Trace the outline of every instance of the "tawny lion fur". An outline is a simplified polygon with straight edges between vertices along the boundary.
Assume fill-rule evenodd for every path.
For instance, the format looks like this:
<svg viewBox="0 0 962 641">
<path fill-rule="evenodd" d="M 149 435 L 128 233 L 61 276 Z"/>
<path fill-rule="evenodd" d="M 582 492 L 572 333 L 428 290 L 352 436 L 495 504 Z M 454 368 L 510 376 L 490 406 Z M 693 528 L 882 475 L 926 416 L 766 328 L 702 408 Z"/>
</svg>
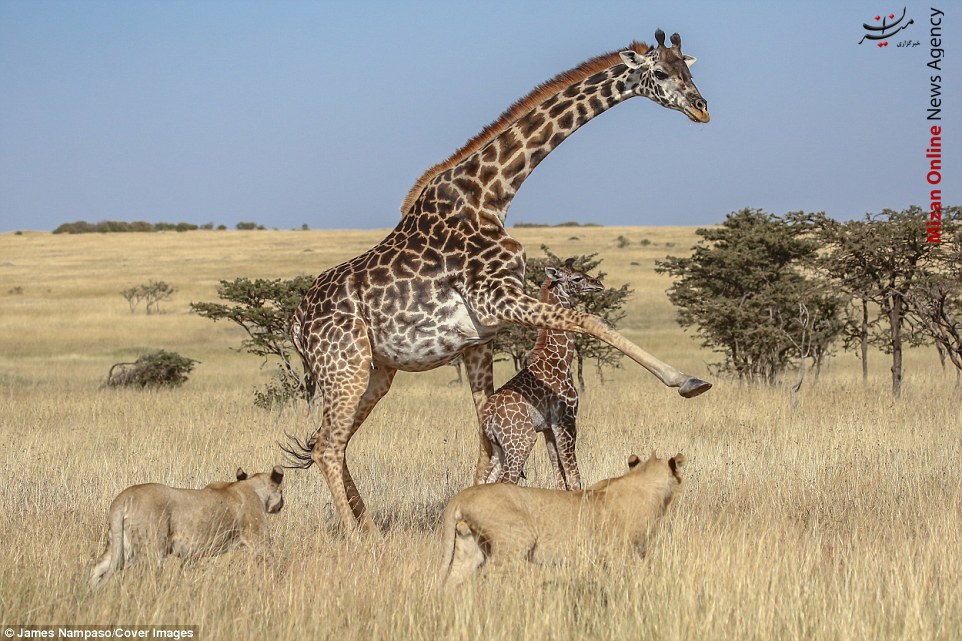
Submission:
<svg viewBox="0 0 962 641">
<path fill-rule="evenodd" d="M 272 471 L 249 476 L 239 467 L 235 482 L 214 482 L 201 489 L 180 489 L 154 483 L 130 486 L 114 499 L 109 509 L 107 547 L 93 569 L 90 578 L 90 587 L 97 587 L 105 580 L 131 563 L 140 553 L 146 553 L 149 560 L 159 568 L 169 554 L 186 558 L 219 554 L 237 546 L 255 547 L 266 544 L 269 537 L 266 514 L 278 512 L 283 506 L 283 468 L 277 466 Z"/>
<path fill-rule="evenodd" d="M 685 459 L 681 453 L 667 460 L 652 456 L 644 463 L 633 454 L 628 461 L 629 470 L 621 476 L 603 480 L 582 491 L 566 491 L 526 487 L 500 483 L 474 486 L 462 491 L 450 500 L 442 517 L 442 548 L 441 579 L 449 585 L 457 585 L 475 572 L 482 564 L 521 560 L 539 563 L 559 561 L 569 558 L 581 548 L 606 556 L 644 554 L 646 541 L 652 529 L 671 501 L 681 482 L 678 469 Z"/>
</svg>

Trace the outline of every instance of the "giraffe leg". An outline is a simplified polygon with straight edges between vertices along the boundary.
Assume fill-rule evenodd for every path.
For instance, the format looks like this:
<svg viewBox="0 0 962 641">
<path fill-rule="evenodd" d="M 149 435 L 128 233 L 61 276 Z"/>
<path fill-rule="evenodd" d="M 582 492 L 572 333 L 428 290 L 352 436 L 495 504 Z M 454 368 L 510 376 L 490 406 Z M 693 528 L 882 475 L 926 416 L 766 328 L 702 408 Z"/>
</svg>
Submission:
<svg viewBox="0 0 962 641">
<path fill-rule="evenodd" d="M 496 410 L 494 401 L 497 397 L 491 396 L 485 408 L 485 413 L 482 419 L 481 431 L 488 439 L 491 449 L 491 456 L 481 482 L 487 484 L 497 482 L 503 470 L 504 452 L 501 442 L 503 435 L 500 424 L 500 420 Z"/>
<path fill-rule="evenodd" d="M 359 416 L 366 417 L 375 402 L 368 397 L 369 403 L 362 413 L 362 403 L 372 378 L 370 343 L 365 329 L 359 322 L 349 327 L 328 327 L 327 338 L 332 344 L 342 346 L 331 363 L 314 361 L 314 374 L 322 392 L 324 404 L 322 425 L 310 456 L 325 475 L 336 510 L 343 525 L 348 528 L 352 524 L 374 531 L 376 527 L 365 509 L 347 466 L 346 451 L 349 441 L 360 425 Z"/>
<path fill-rule="evenodd" d="M 553 426 L 551 433 L 557 449 L 558 465 L 556 472 L 560 474 L 564 484 L 563 486 L 559 484 L 559 488 L 569 490 L 582 490 L 582 484 L 576 458 L 576 432 L 574 415 L 569 414 L 562 418 L 561 424 Z"/>
<path fill-rule="evenodd" d="M 330 427 L 326 439 L 319 438 L 311 455 L 324 474 L 330 490 L 335 508 L 343 525 L 348 528 L 350 524 L 361 525 L 357 512 L 363 510 L 363 503 L 358 504 L 359 497 L 355 486 L 349 495 L 346 479 L 351 478 L 346 464 L 346 447 L 353 429 L 353 420 L 357 398 L 362 393 L 358 392 L 355 396 L 341 392 L 335 395 L 325 394 L 325 414 Z M 353 507 L 350 494 L 354 495 L 356 499 Z"/>
<path fill-rule="evenodd" d="M 510 322 L 533 328 L 544 328 L 588 334 L 611 345 L 631 358 L 644 367 L 668 387 L 679 388 L 679 394 L 686 398 L 697 396 L 711 388 L 712 384 L 686 374 L 659 360 L 630 341 L 612 328 L 600 317 L 542 302 L 526 294 L 517 286 L 506 284 L 495 290 L 488 290 L 485 296 L 475 304 L 482 316 L 491 318 L 492 322 L 483 321 L 493 325 L 499 322 Z"/>
<path fill-rule="evenodd" d="M 492 446 L 483 428 L 482 421 L 483 409 L 489 397 L 494 393 L 493 380 L 493 345 L 489 343 L 465 349 L 463 353 L 463 358 L 478 418 L 479 448 L 479 458 L 476 468 L 474 483 L 479 484 L 483 482 L 490 468 L 490 463 L 492 455 Z"/>
<path fill-rule="evenodd" d="M 482 482 L 486 484 L 497 482 L 501 476 L 503 469 L 504 451 L 498 443 L 492 441 L 492 456 L 489 462 L 489 465 Z"/>
<path fill-rule="evenodd" d="M 359 401 L 349 439 L 351 438 L 365 420 L 376 405 L 390 389 L 397 370 L 383 365 L 376 364 L 371 370 L 367 388 Z M 347 465 L 345 453 L 345 464 L 343 468 L 343 479 L 349 501 L 356 520 L 363 525 L 365 530 L 376 530 L 357 489 Z"/>
<path fill-rule="evenodd" d="M 526 462 L 530 454 L 532 448 L 537 438 L 537 433 L 532 429 L 527 431 L 504 448 L 504 469 L 498 482 L 506 483 L 517 484 L 523 473 Z"/>
<path fill-rule="evenodd" d="M 544 431 L 544 437 L 547 454 L 555 476 L 558 489 L 564 490 L 568 490 L 566 479 L 558 454 L 558 448 L 554 428 Z"/>
</svg>

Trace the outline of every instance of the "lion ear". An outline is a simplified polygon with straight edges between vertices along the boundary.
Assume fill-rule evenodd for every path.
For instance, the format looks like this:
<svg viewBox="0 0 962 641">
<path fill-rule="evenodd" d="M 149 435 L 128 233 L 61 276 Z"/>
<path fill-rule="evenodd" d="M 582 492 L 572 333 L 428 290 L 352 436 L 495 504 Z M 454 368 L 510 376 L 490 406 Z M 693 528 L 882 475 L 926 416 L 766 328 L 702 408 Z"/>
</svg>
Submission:
<svg viewBox="0 0 962 641">
<path fill-rule="evenodd" d="M 274 466 L 271 475 L 271 481 L 275 484 L 279 484 L 283 481 L 284 473 L 284 469 L 280 466 Z"/>
<path fill-rule="evenodd" d="M 638 456 L 632 453 L 628 459 L 628 465 L 629 469 L 633 469 L 641 462 Z"/>
<path fill-rule="evenodd" d="M 240 467 L 238 467 L 236 473 L 236 478 L 238 481 L 242 481 L 247 479 L 248 478 L 248 474 Z"/>
<path fill-rule="evenodd" d="M 677 472 L 677 468 L 681 466 L 686 460 L 683 454 L 680 453 L 669 459 L 669 466 L 673 473 Z"/>
</svg>

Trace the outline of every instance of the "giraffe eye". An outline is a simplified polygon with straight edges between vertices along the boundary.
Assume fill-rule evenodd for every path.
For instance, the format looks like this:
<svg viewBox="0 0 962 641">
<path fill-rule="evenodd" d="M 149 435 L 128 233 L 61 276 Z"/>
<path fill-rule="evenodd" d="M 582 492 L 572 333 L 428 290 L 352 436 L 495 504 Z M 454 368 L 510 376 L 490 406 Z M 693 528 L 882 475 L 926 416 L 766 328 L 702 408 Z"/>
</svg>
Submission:
<svg viewBox="0 0 962 641">
<path fill-rule="evenodd" d="M 654 76 L 657 80 L 662 81 L 666 80 L 668 78 L 668 74 L 663 71 L 659 70 L 655 70 L 653 73 Z"/>
</svg>

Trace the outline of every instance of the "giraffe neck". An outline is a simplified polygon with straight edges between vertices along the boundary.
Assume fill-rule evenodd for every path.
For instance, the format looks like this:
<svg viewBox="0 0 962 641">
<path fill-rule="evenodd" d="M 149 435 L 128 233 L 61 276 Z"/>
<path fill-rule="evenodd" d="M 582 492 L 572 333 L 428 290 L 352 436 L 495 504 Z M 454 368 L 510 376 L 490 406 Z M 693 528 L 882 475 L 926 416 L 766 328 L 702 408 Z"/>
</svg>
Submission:
<svg viewBox="0 0 962 641">
<path fill-rule="evenodd" d="M 538 359 L 548 359 L 565 363 L 566 367 L 570 366 L 575 354 L 573 336 L 565 331 L 549 329 L 540 329 L 536 343 L 529 357 L 529 362 Z M 542 286 L 540 300 L 545 303 L 554 304 L 567 309 L 571 308 L 570 297 L 563 287 L 547 280 Z"/>
<path fill-rule="evenodd" d="M 478 179 L 483 183 L 479 209 L 496 214 L 503 224 L 512 200 L 524 181 L 545 157 L 581 126 L 628 97 L 623 91 L 629 70 L 626 66 L 620 65 L 606 73 L 602 72 L 574 84 L 544 102 L 519 120 L 478 153 L 479 159 Z"/>
<path fill-rule="evenodd" d="M 417 181 L 402 205 L 402 214 L 484 214 L 496 216 L 503 225 L 511 201 L 524 181 L 545 157 L 581 126 L 612 107 L 637 93 L 628 90 L 628 86 L 637 87 L 639 71 L 629 69 L 616 53 L 609 53 L 586 62 L 546 83 L 518 102 L 450 158 L 430 169 Z M 648 50 L 647 45 L 632 43 L 642 55 Z"/>
</svg>

